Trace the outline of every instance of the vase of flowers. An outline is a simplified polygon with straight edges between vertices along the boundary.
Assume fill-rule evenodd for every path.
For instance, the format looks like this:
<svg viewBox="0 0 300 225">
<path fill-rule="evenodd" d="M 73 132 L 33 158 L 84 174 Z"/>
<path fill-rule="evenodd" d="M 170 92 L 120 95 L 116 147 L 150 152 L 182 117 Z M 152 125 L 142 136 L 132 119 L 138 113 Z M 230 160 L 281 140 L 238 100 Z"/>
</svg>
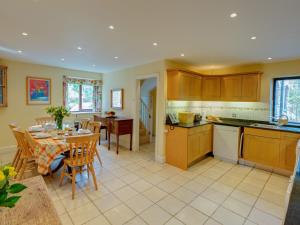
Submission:
<svg viewBox="0 0 300 225">
<path fill-rule="evenodd" d="M 62 130 L 63 121 L 64 117 L 69 116 L 70 114 L 69 110 L 66 107 L 62 106 L 53 106 L 46 108 L 46 110 L 47 114 L 51 115 L 54 119 L 56 123 L 58 129 L 61 130 Z"/>
<path fill-rule="evenodd" d="M 0 167 L 0 208 L 3 207 L 13 208 L 17 202 L 21 197 L 21 196 L 14 195 L 22 191 L 27 187 L 20 183 L 15 183 L 11 185 L 10 185 L 9 181 L 11 177 L 12 178 L 16 176 L 15 167 L 5 166 L 4 167 Z"/>
</svg>

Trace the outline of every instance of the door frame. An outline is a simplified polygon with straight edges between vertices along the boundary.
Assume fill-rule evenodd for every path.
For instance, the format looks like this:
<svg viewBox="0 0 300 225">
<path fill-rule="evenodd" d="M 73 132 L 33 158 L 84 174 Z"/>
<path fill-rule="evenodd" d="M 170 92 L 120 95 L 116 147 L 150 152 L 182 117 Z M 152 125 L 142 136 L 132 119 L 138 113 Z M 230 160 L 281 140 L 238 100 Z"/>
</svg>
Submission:
<svg viewBox="0 0 300 225">
<path fill-rule="evenodd" d="M 159 86 L 160 88 L 159 79 L 159 73 L 154 73 L 156 74 L 152 74 L 137 76 L 136 79 L 136 99 L 134 121 L 134 130 L 138 131 L 139 132 L 134 132 L 135 147 L 135 151 L 139 151 L 139 135 L 140 107 L 140 98 L 141 84 L 141 80 L 149 79 L 152 78 L 156 78 L 156 86 L 157 90 L 156 93 L 156 97 L 158 100 Z M 155 133 L 157 134 L 158 123 L 158 101 L 156 101 L 156 119 L 155 123 L 156 123 Z M 158 135 L 155 135 L 155 156 L 157 156 L 158 143 L 157 138 Z"/>
</svg>

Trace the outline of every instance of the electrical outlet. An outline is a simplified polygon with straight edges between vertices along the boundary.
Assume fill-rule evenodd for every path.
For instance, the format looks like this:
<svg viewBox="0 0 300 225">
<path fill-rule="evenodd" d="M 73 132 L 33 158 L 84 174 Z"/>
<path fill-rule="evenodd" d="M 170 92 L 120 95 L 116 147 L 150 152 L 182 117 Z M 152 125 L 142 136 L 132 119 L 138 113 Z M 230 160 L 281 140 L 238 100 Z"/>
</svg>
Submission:
<svg viewBox="0 0 300 225">
<path fill-rule="evenodd" d="M 232 118 L 236 118 L 237 116 L 237 114 L 236 113 L 232 113 Z"/>
</svg>

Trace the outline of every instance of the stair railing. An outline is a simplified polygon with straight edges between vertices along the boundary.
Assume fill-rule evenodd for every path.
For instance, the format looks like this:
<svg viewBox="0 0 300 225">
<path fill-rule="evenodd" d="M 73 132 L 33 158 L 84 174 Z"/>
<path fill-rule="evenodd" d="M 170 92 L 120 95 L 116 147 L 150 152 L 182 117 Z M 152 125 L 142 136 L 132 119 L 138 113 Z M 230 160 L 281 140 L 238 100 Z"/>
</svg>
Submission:
<svg viewBox="0 0 300 225">
<path fill-rule="evenodd" d="M 142 100 L 144 99 L 140 99 L 140 121 L 143 125 L 145 128 L 147 132 L 150 136 L 150 141 L 152 137 L 152 111 L 150 107 Z"/>
</svg>

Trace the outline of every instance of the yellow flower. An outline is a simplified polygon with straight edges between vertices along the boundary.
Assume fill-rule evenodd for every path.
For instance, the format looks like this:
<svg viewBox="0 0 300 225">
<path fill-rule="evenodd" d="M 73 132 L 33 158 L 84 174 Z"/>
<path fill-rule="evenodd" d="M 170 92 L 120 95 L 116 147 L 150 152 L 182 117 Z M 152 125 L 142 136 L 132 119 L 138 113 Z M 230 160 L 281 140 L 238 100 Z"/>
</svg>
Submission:
<svg viewBox="0 0 300 225">
<path fill-rule="evenodd" d="M 0 170 L 0 182 L 4 180 L 5 178 L 5 177 L 4 173 Z"/>
<path fill-rule="evenodd" d="M 6 166 L 5 165 L 4 170 L 8 169 L 9 171 L 9 176 L 12 177 L 16 176 L 18 174 L 15 172 L 15 168 L 14 167 Z"/>
</svg>

